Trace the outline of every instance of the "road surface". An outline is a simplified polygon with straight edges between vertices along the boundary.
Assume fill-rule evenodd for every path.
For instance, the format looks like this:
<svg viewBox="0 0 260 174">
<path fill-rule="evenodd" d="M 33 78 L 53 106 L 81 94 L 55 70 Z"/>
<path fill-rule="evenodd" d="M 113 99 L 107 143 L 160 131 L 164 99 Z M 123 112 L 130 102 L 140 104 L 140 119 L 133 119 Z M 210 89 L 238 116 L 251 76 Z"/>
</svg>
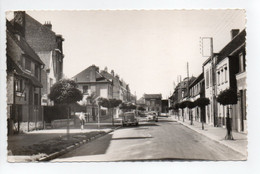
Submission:
<svg viewBox="0 0 260 174">
<path fill-rule="evenodd" d="M 169 118 L 160 118 L 158 122 L 141 122 L 138 127 L 124 127 L 84 145 L 52 161 L 54 162 L 67 161 L 126 161 L 175 160 L 239 160 L 243 159 L 243 156 L 228 148 L 199 134 L 188 128 L 178 123 L 173 121 Z"/>
</svg>

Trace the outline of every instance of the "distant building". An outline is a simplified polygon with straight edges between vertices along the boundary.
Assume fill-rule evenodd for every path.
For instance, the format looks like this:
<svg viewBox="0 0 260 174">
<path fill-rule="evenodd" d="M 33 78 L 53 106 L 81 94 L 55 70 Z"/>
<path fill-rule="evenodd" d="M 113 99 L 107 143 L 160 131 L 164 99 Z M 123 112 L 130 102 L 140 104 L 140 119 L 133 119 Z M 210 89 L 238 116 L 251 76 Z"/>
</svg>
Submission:
<svg viewBox="0 0 260 174">
<path fill-rule="evenodd" d="M 164 113 L 168 113 L 168 107 L 169 109 L 168 104 L 168 99 L 164 99 L 162 100 L 161 101 L 161 112 Z"/>
<path fill-rule="evenodd" d="M 161 113 L 162 109 L 161 111 L 162 105 L 162 101 L 161 103 L 162 95 L 160 94 L 144 94 L 143 96 L 144 102 L 145 100 L 146 111 L 155 111 L 159 113 Z"/>
<path fill-rule="evenodd" d="M 122 101 L 123 102 L 130 102 L 131 98 L 130 99 L 131 95 L 130 91 L 129 86 L 129 85 L 124 82 L 125 81 L 121 79 L 120 80 L 119 75 L 115 75 L 114 70 L 111 70 L 110 74 L 106 69 L 100 72 L 101 75 L 113 82 L 113 89 L 112 98 L 118 99 Z"/>
<path fill-rule="evenodd" d="M 26 41 L 23 35 L 21 35 L 20 31 L 15 29 L 13 25 L 8 21 L 6 21 L 7 27 L 6 33 L 7 39 L 7 51 L 6 55 L 7 57 L 7 107 L 8 129 L 8 134 L 13 134 L 15 130 L 16 132 L 25 131 L 29 131 L 35 129 L 43 128 L 43 117 L 41 105 L 41 88 L 43 87 L 41 81 L 41 70 L 44 66 L 43 62 Z"/>
<path fill-rule="evenodd" d="M 42 105 L 52 105 L 53 103 L 48 99 L 48 95 L 50 92 L 50 87 L 55 83 L 61 79 L 63 75 L 63 59 L 64 57 L 63 52 L 63 48 L 62 44 L 64 40 L 62 36 L 55 33 L 52 29 L 52 24 L 49 22 L 42 24 L 27 14 L 23 11 L 15 11 L 14 14 L 14 18 L 11 22 L 14 26 L 15 29 L 20 31 L 20 35 L 23 36 L 32 49 L 34 50 L 43 62 L 44 62 L 45 66 L 41 74 L 41 79 L 43 86 L 41 93 L 41 97 Z"/>
</svg>

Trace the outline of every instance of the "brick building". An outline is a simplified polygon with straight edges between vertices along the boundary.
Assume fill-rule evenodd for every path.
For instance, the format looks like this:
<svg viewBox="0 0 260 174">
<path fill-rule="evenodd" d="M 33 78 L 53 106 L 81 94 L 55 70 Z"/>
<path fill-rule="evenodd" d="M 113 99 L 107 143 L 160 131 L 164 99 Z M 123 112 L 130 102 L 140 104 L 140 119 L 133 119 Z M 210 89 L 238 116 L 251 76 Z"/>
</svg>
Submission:
<svg viewBox="0 0 260 174">
<path fill-rule="evenodd" d="M 53 103 L 49 100 L 47 96 L 50 92 L 50 87 L 56 82 L 62 78 L 63 74 L 63 59 L 64 57 L 63 52 L 63 48 L 62 44 L 64 40 L 61 35 L 57 35 L 52 29 L 52 24 L 49 22 L 42 24 L 27 14 L 23 11 L 15 11 L 14 14 L 14 19 L 11 21 L 16 29 L 19 29 L 20 33 L 31 47 L 37 54 L 43 62 L 44 62 L 45 66 L 41 74 L 41 80 L 43 87 L 41 93 L 41 101 L 42 105 L 52 105 Z"/>
</svg>

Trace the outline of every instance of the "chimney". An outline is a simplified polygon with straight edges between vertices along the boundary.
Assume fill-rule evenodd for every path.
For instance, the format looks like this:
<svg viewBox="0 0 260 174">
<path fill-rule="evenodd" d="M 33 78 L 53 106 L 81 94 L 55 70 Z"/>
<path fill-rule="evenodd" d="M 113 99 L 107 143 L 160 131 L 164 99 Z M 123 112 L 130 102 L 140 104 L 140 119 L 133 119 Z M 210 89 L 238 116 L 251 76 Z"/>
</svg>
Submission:
<svg viewBox="0 0 260 174">
<path fill-rule="evenodd" d="M 14 14 L 13 24 L 15 32 L 22 36 L 26 35 L 25 34 L 25 11 L 15 11 Z"/>
<path fill-rule="evenodd" d="M 104 71 L 107 72 L 108 70 L 107 66 L 106 68 L 105 66 Z"/>
<path fill-rule="evenodd" d="M 119 75 L 117 73 L 115 77 L 119 80 Z"/>
<path fill-rule="evenodd" d="M 50 29 L 51 31 L 52 29 L 52 25 L 50 21 L 46 21 L 44 24 L 44 26 Z"/>
<path fill-rule="evenodd" d="M 239 29 L 232 29 L 231 32 L 231 41 L 237 34 L 238 36 L 239 30 Z"/>
<path fill-rule="evenodd" d="M 113 77 L 114 75 L 114 70 L 111 70 L 111 73 Z"/>
</svg>

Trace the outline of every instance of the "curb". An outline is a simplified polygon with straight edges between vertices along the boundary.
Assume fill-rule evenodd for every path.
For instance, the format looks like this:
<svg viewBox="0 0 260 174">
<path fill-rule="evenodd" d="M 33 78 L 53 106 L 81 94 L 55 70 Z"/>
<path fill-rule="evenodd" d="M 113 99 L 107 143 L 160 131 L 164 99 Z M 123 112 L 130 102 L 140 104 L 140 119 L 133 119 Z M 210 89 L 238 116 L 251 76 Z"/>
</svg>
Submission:
<svg viewBox="0 0 260 174">
<path fill-rule="evenodd" d="M 239 151 L 238 151 L 230 146 L 224 143 L 222 143 L 219 141 L 211 137 L 200 132 L 194 128 L 190 127 L 189 125 L 183 124 L 183 122 L 176 120 L 177 122 L 190 129 L 200 134 L 201 135 L 205 136 L 206 137 L 211 140 L 213 140 L 213 141 L 218 143 L 219 144 L 224 146 L 230 149 L 231 149 L 237 153 L 238 153 L 246 158 L 243 160 L 247 160 L 247 155 L 242 153 Z"/>
<path fill-rule="evenodd" d="M 67 147 L 57 152 L 55 152 L 45 157 L 40 158 L 35 161 L 38 162 L 42 162 L 49 161 L 67 153 L 81 146 L 98 138 L 108 134 L 122 127 L 120 126 L 116 127 L 114 129 L 110 130 L 107 132 L 99 134 L 93 137 L 91 137 L 85 140 L 79 141 L 81 142 L 76 143 L 73 145 Z"/>
</svg>

